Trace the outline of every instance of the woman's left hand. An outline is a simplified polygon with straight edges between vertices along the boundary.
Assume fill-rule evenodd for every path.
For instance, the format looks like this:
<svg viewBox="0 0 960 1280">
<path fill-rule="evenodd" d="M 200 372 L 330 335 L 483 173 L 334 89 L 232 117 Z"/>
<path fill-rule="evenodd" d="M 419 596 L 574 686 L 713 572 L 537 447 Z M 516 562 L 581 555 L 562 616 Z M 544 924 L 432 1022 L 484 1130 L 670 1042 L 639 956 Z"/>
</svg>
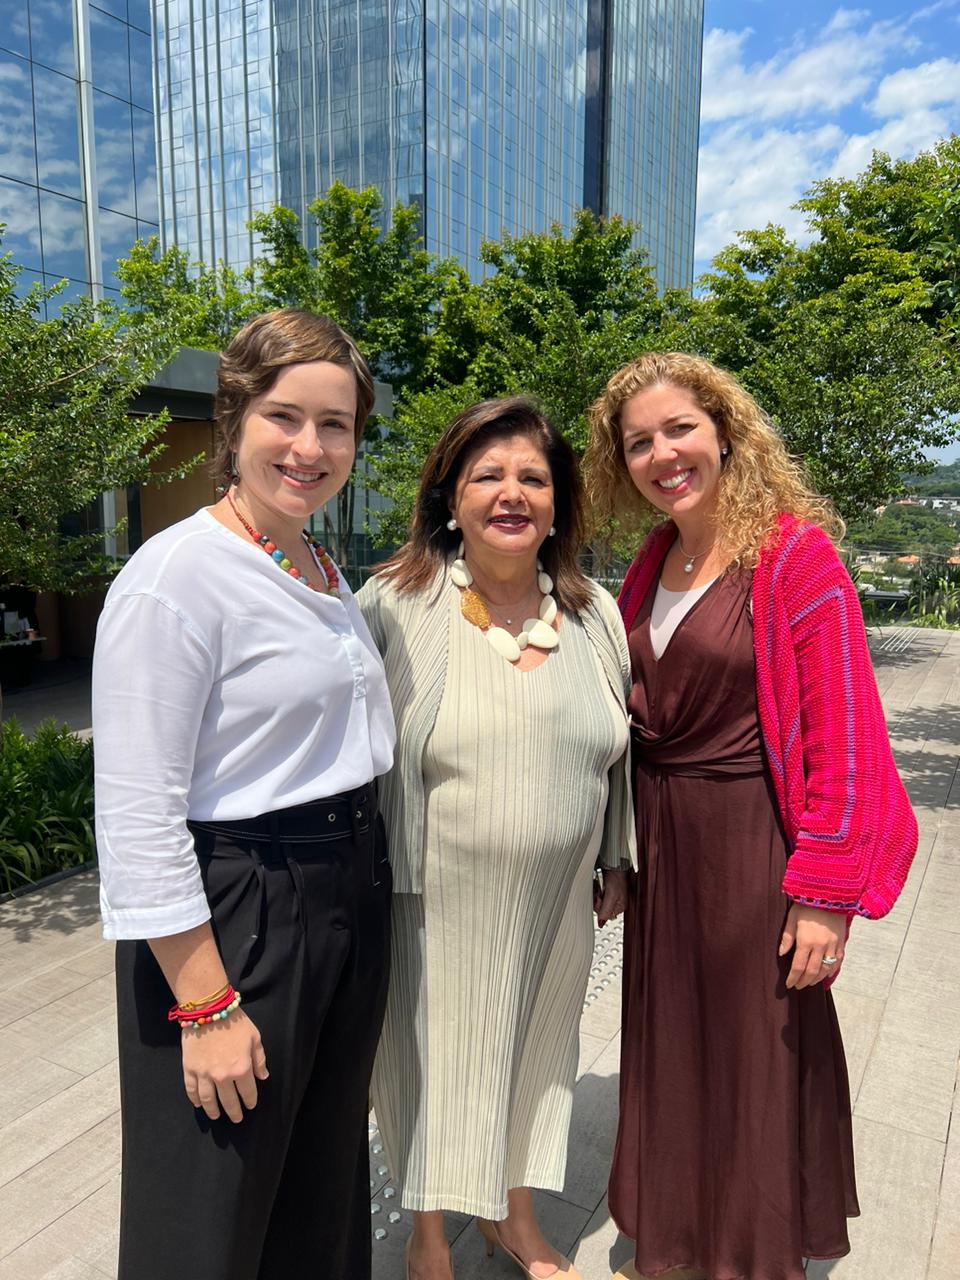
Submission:
<svg viewBox="0 0 960 1280">
<path fill-rule="evenodd" d="M 794 903 L 789 909 L 778 953 L 782 957 L 794 948 L 793 960 L 786 982 L 786 987 L 800 989 L 811 986 L 838 973 L 843 959 L 846 934 L 846 918 L 840 914 Z M 837 963 L 824 965 L 825 958 L 835 959 Z"/>
<path fill-rule="evenodd" d="M 621 870 L 613 870 L 603 867 L 603 894 L 599 901 L 595 903 L 598 924 L 600 927 L 622 914 L 625 909 L 627 901 L 627 890 L 626 873 Z"/>
</svg>

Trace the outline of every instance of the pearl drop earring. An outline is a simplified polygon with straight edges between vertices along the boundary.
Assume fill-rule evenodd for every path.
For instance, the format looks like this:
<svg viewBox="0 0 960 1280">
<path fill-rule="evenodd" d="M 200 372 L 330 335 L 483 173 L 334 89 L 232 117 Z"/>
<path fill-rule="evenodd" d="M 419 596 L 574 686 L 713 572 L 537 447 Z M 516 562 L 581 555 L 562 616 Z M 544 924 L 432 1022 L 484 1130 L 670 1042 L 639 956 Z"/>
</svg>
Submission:
<svg viewBox="0 0 960 1280">
<path fill-rule="evenodd" d="M 548 536 L 551 537 L 555 536 L 556 532 L 556 527 L 552 525 L 548 531 Z"/>
<path fill-rule="evenodd" d="M 458 528 L 458 523 L 455 517 L 451 517 L 446 523 L 447 529 L 452 532 Z"/>
</svg>

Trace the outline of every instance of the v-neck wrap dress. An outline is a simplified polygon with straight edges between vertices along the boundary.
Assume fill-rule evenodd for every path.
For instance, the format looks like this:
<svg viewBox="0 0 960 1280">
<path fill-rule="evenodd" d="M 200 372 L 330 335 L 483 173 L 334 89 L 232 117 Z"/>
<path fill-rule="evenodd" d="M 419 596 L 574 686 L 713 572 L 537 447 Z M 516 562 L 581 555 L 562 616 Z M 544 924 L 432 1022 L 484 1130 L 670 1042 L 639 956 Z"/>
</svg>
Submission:
<svg viewBox="0 0 960 1280">
<path fill-rule="evenodd" d="M 375 1111 L 404 1208 L 457 1210 L 500 1220 L 507 1215 L 507 1189 L 529 1185 L 559 1191 L 564 1181 L 569 1120 L 578 1056 L 578 1029 L 593 947 L 592 872 L 601 850 L 609 805 L 619 805 L 630 822 L 624 767 L 628 733 L 625 713 L 583 622 L 574 613 L 563 616 L 558 647 L 534 670 L 516 670 L 459 613 L 459 592 L 450 587 L 433 607 L 445 615 L 446 679 L 421 757 L 424 804 L 420 892 L 400 892 L 394 896 L 392 974 L 386 1019 L 372 1084 Z M 608 599 L 604 612 L 609 625 L 626 659 L 623 631 Z M 383 620 L 374 615 L 370 627 L 376 636 Z M 393 669 L 386 633 L 388 681 Z M 625 841 L 614 864 L 631 852 Z"/>
<path fill-rule="evenodd" d="M 750 607 L 750 573 L 732 570 L 720 577 L 681 620 L 658 661 L 649 641 L 652 587 L 629 637 L 634 683 L 628 702 L 633 728 L 639 872 L 632 886 L 626 920 L 620 1123 L 608 1198 L 618 1227 L 635 1242 L 637 1270 L 650 1277 L 681 1267 L 702 1269 L 711 1280 L 803 1280 L 802 1257 L 834 1258 L 849 1251 L 845 1218 L 858 1212 L 854 1178 L 849 1094 L 843 1050 L 830 992 L 819 984 L 798 992 L 784 987 L 791 957 L 776 955 L 789 903 L 781 889 L 788 852 L 766 768 L 758 720 Z"/>
</svg>

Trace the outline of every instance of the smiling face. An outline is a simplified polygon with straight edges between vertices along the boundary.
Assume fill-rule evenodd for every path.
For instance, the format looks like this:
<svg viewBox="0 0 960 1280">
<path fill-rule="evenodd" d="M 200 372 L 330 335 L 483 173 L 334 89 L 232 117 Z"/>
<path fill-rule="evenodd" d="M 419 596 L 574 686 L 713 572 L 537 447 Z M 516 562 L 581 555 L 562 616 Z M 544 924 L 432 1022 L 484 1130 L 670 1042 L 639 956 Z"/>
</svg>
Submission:
<svg viewBox="0 0 960 1280">
<path fill-rule="evenodd" d="M 537 551 L 550 530 L 554 514 L 554 489 L 549 462 L 536 440 L 528 435 L 520 433 L 486 441 L 467 454 L 456 484 L 451 510 L 460 527 L 467 558 L 482 561 L 499 556 L 535 560 Z"/>
<path fill-rule="evenodd" d="M 267 392 L 251 400 L 243 416 L 237 446 L 238 493 L 258 522 L 270 531 L 270 520 L 300 524 L 340 490 L 349 477 L 355 455 L 356 379 L 351 369 L 325 360 L 285 366 Z"/>
<path fill-rule="evenodd" d="M 715 510 L 722 467 L 721 450 L 726 444 L 713 420 L 685 389 L 667 382 L 648 387 L 625 402 L 620 417 L 625 462 L 632 480 L 641 495 L 656 508 L 675 519 L 682 526 L 699 524 L 712 515 Z"/>
</svg>

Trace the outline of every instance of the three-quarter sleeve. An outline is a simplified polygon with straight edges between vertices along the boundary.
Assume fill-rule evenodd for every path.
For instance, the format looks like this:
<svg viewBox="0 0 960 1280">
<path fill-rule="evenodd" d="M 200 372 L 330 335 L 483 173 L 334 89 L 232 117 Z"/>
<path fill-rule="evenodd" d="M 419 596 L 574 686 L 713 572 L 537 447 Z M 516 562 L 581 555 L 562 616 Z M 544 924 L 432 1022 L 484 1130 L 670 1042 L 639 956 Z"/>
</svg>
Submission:
<svg viewBox="0 0 960 1280">
<path fill-rule="evenodd" d="M 636 870 L 637 864 L 635 814 L 631 770 L 631 749 L 628 735 L 623 754 L 611 765 L 608 775 L 608 796 L 602 840 L 597 862 L 600 867 L 612 870 Z M 598 587 L 595 599 L 604 622 L 609 650 L 608 672 L 618 680 L 618 700 L 627 721 L 626 701 L 629 696 L 632 678 L 628 641 L 620 613 L 612 597 L 602 588 Z"/>
<path fill-rule="evenodd" d="M 200 725 L 212 688 L 215 666 L 208 644 L 191 619 L 156 595 L 133 593 L 109 601 L 100 618 L 94 663 L 92 698 L 95 761 L 96 829 L 105 937 L 116 939 L 139 939 L 172 935 L 199 925 L 211 916 L 187 824 L 188 798 Z"/>
</svg>

